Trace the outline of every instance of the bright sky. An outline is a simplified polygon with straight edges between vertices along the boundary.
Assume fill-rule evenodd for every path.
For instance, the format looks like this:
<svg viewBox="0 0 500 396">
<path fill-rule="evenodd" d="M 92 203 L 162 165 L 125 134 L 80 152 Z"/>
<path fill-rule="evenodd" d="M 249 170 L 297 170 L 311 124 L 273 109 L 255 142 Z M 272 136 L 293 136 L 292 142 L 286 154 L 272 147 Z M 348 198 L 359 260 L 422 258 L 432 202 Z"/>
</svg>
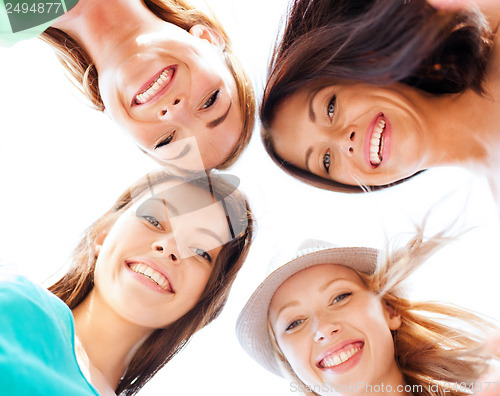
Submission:
<svg viewBox="0 0 500 396">
<path fill-rule="evenodd" d="M 456 232 L 466 229 L 470 231 L 435 255 L 413 278 L 410 293 L 417 298 L 446 301 L 477 310 L 500 320 L 498 305 L 500 271 L 498 249 L 500 230 L 497 213 L 484 178 L 459 169 L 445 168 L 430 171 L 405 184 L 380 193 L 357 195 L 344 195 L 312 188 L 296 181 L 277 168 L 264 152 L 257 128 L 252 141 L 241 160 L 229 171 L 241 178 L 241 188 L 248 196 L 257 221 L 256 239 L 246 263 L 235 284 L 228 304 L 221 318 L 196 335 L 185 350 L 170 363 L 141 391 L 140 395 L 274 395 L 290 395 L 289 384 L 268 373 L 244 354 L 234 335 L 234 324 L 239 311 L 251 293 L 270 268 L 292 256 L 297 245 L 306 238 L 318 238 L 342 245 L 384 247 L 386 240 L 404 242 L 428 212 L 428 236 L 453 224 Z M 0 258 L 15 264 L 42 282 L 65 264 L 83 229 L 109 207 L 121 191 L 156 165 L 137 150 L 106 116 L 88 108 L 66 81 L 51 49 L 37 39 L 0 50 L 0 120 L 1 124 L 0 145 Z M 252 77 L 259 96 L 265 79 L 268 57 L 286 0 L 207 0 L 227 28 L 239 55 Z"/>
</svg>

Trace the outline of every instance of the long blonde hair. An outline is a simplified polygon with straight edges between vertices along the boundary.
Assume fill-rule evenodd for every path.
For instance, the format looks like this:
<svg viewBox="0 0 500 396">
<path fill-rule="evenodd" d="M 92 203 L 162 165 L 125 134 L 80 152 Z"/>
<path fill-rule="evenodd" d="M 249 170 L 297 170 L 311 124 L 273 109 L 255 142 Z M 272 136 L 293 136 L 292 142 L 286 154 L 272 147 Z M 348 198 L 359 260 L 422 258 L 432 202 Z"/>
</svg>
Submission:
<svg viewBox="0 0 500 396">
<path fill-rule="evenodd" d="M 397 330 L 392 331 L 395 349 L 395 359 L 407 385 L 411 385 L 416 394 L 434 396 L 447 394 L 452 395 L 468 395 L 479 377 L 486 372 L 491 359 L 500 360 L 500 354 L 493 354 L 485 349 L 485 343 L 489 335 L 498 329 L 486 319 L 473 312 L 454 305 L 435 302 L 422 302 L 412 301 L 405 297 L 402 282 L 414 271 L 429 258 L 432 253 L 446 244 L 450 239 L 440 234 L 425 241 L 420 229 L 406 246 L 380 258 L 375 272 L 371 275 L 358 272 L 369 289 L 377 293 L 382 302 L 391 307 L 401 318 L 401 325 Z M 269 322 L 268 329 L 277 360 L 283 371 L 301 389 L 309 390 L 309 394 L 318 395 L 298 378 L 279 347 Z"/>
<path fill-rule="evenodd" d="M 229 37 L 220 23 L 213 14 L 209 15 L 205 14 L 185 0 L 143 0 L 145 4 L 156 16 L 185 30 L 189 30 L 193 25 L 202 24 L 211 28 L 218 32 L 224 40 L 225 44 L 223 54 L 226 63 L 236 83 L 243 124 L 241 135 L 233 150 L 224 162 L 218 165 L 217 169 L 225 169 L 233 164 L 250 141 L 255 119 L 255 97 L 251 82 L 233 51 Z M 64 67 L 67 75 L 70 80 L 89 101 L 94 108 L 101 111 L 105 109 L 98 87 L 98 73 L 93 61 L 83 48 L 74 39 L 64 32 L 55 28 L 49 28 L 39 37 L 53 47 L 59 60 Z"/>
</svg>

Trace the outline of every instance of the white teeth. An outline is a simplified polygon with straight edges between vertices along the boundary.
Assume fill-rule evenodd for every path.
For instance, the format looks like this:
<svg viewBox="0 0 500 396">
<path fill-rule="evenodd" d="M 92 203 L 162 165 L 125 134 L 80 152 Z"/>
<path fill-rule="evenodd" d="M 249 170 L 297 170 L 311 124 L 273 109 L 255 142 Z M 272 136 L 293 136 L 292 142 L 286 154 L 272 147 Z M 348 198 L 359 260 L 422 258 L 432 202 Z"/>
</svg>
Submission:
<svg viewBox="0 0 500 396">
<path fill-rule="evenodd" d="M 385 119 L 382 118 L 379 122 L 374 128 L 372 136 L 370 141 L 369 158 L 372 165 L 378 165 L 381 163 L 382 159 L 381 155 L 383 151 L 383 133 L 386 124 Z"/>
<path fill-rule="evenodd" d="M 173 73 L 173 69 L 165 69 L 150 86 L 142 92 L 135 96 L 135 102 L 138 104 L 144 104 L 157 94 L 165 85 L 167 85 L 170 80 Z"/>
<path fill-rule="evenodd" d="M 146 277 L 159 286 L 163 289 L 170 292 L 171 290 L 169 283 L 166 277 L 157 271 L 150 267 L 144 264 L 133 263 L 128 266 L 133 271 Z"/>
<path fill-rule="evenodd" d="M 161 86 L 158 82 L 157 80 L 153 85 L 152 88 L 153 90 L 158 91 L 159 91 Z"/>
<path fill-rule="evenodd" d="M 332 356 L 328 356 L 325 358 L 320 362 L 320 366 L 324 368 L 328 368 L 333 367 L 345 362 L 351 358 L 353 356 L 360 351 L 360 347 L 354 347 L 346 351 L 343 351 L 338 354 Z"/>
</svg>

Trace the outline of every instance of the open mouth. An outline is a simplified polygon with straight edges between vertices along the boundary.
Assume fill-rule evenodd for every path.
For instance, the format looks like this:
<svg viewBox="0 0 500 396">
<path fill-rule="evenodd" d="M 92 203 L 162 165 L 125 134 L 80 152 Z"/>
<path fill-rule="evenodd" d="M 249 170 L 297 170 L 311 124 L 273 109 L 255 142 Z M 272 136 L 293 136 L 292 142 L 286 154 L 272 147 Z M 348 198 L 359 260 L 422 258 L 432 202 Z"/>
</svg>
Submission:
<svg viewBox="0 0 500 396">
<path fill-rule="evenodd" d="M 370 142 L 369 149 L 369 158 L 371 166 L 377 167 L 382 162 L 383 158 L 384 141 L 385 135 L 386 121 L 382 113 L 377 119 L 374 126 Z"/>
<path fill-rule="evenodd" d="M 317 363 L 318 368 L 330 368 L 338 366 L 348 361 L 360 352 L 364 346 L 364 342 L 361 341 L 357 342 L 351 343 L 340 349 L 325 356 L 322 360 Z"/>
<path fill-rule="evenodd" d="M 170 293 L 174 293 L 170 283 L 166 277 L 162 274 L 154 269 L 142 263 L 128 263 L 128 267 L 134 272 L 145 277 L 147 279 L 162 289 Z"/>
<path fill-rule="evenodd" d="M 145 104 L 149 102 L 155 98 L 169 85 L 173 78 L 175 74 L 176 70 L 176 66 L 171 66 L 164 69 L 145 84 L 141 89 L 135 96 L 133 100 L 132 105 L 141 105 Z"/>
</svg>

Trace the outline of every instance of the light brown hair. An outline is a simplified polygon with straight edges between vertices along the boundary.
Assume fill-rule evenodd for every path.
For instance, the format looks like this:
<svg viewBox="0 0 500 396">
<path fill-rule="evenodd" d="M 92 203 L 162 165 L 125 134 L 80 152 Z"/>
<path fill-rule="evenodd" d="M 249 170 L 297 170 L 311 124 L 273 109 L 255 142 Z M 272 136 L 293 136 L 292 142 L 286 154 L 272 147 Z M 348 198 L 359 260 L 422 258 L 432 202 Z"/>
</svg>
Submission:
<svg viewBox="0 0 500 396">
<path fill-rule="evenodd" d="M 116 390 L 117 395 L 132 395 L 139 391 L 149 379 L 184 347 L 192 335 L 217 317 L 225 304 L 232 284 L 246 257 L 252 241 L 253 221 L 249 206 L 244 196 L 222 177 L 217 175 L 208 175 L 208 178 L 184 181 L 211 194 L 216 201 L 222 201 L 230 229 L 235 237 L 223 246 L 214 264 L 213 269 L 201 298 L 192 309 L 172 324 L 163 329 L 157 329 L 145 340 L 134 355 Z M 134 200 L 148 192 L 151 187 L 171 179 L 179 179 L 162 170 L 150 174 L 136 183 L 120 196 L 113 207 L 88 228 L 74 252 L 70 268 L 62 278 L 48 289 L 74 310 L 87 296 L 94 287 L 94 273 L 97 256 L 96 246 L 104 230 L 109 229 L 126 209 L 131 206 Z"/>
<path fill-rule="evenodd" d="M 185 0 L 144 0 L 145 5 L 158 17 L 187 31 L 196 24 L 202 24 L 218 32 L 224 40 L 225 44 L 223 54 L 226 63 L 236 83 L 243 125 L 240 137 L 233 150 L 223 162 L 216 167 L 224 170 L 233 164 L 250 141 L 255 119 L 255 98 L 251 82 L 233 51 L 230 40 L 222 26 L 215 16 L 205 14 Z M 81 46 L 74 39 L 64 32 L 55 28 L 49 28 L 40 36 L 43 40 L 53 47 L 58 58 L 64 67 L 69 78 L 97 110 L 104 111 L 105 107 L 100 95 L 98 84 L 98 75 L 97 70 L 91 58 Z"/>
</svg>

